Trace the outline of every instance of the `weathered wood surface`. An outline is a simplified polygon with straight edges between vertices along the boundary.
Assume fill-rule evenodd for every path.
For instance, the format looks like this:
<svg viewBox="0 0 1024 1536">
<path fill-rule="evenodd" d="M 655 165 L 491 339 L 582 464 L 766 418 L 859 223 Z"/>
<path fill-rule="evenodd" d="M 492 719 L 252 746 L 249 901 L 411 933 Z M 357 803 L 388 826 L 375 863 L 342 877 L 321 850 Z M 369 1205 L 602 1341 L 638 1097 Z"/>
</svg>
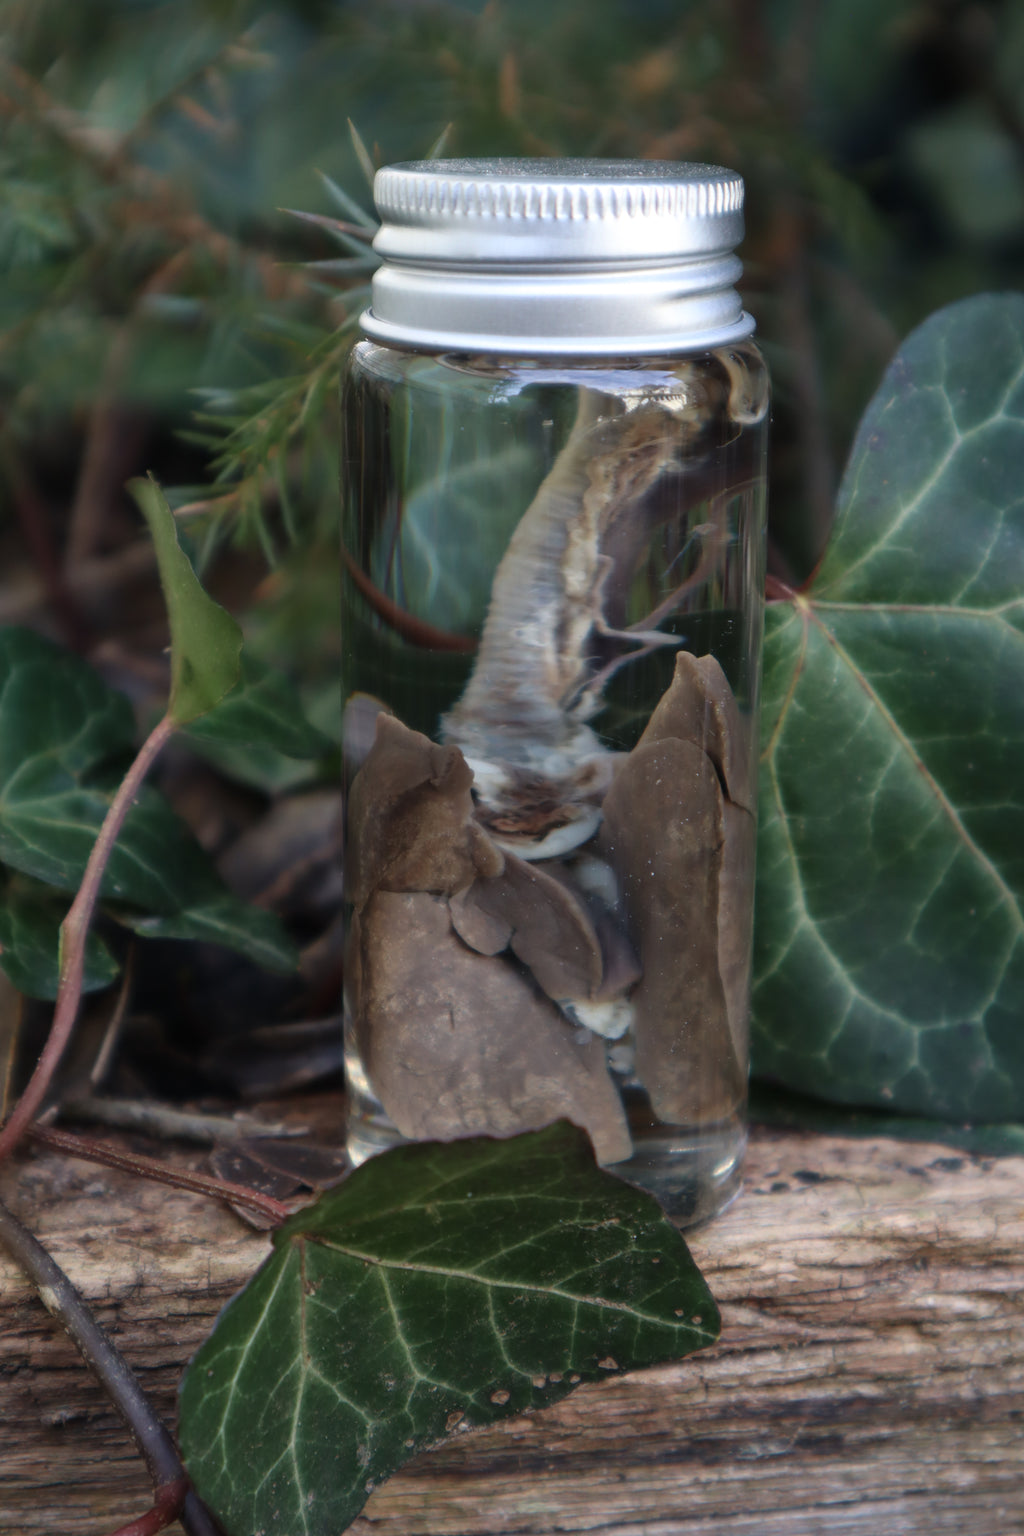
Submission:
<svg viewBox="0 0 1024 1536">
<path fill-rule="evenodd" d="M 549 1411 L 462 1436 L 414 1462 L 372 1496 L 354 1536 L 545 1536 L 570 1532 L 606 1536 L 1000 1536 L 1024 1533 L 1024 1159 L 981 1159 L 929 1144 L 847 1140 L 763 1131 L 752 1138 L 744 1194 L 722 1218 L 691 1236 L 691 1246 L 723 1308 L 724 1328 L 720 1346 L 680 1364 L 584 1387 Z M 2 1176 L 0 1191 L 79 1285 L 168 1418 L 179 1370 L 223 1303 L 262 1258 L 267 1242 L 215 1205 L 51 1154 L 35 1154 Z M 117 1419 L 19 1275 L 0 1257 L 0 1530 L 7 1536 L 103 1536 L 147 1506 L 147 1480 Z"/>
</svg>

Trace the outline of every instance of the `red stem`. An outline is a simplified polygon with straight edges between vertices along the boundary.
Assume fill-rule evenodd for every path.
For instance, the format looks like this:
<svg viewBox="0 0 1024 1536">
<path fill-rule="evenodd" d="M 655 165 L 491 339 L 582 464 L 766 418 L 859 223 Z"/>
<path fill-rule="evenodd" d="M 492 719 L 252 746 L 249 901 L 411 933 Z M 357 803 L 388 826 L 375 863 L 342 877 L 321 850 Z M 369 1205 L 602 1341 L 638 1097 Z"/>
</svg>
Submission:
<svg viewBox="0 0 1024 1536">
<path fill-rule="evenodd" d="M 341 547 L 341 557 L 354 585 L 373 610 L 404 639 L 415 645 L 429 649 L 469 654 L 475 653 L 479 643 L 471 637 L 461 636 L 439 628 L 408 613 L 371 582 L 346 549 Z"/>
<path fill-rule="evenodd" d="M 32 1126 L 27 1132 L 27 1137 L 36 1143 L 67 1154 L 151 1179 L 169 1186 L 227 1201 L 267 1217 L 277 1225 L 292 1213 L 286 1205 L 272 1197 L 249 1187 L 190 1170 L 174 1168 L 159 1160 L 125 1150 L 104 1142 L 39 1126 Z"/>
<path fill-rule="evenodd" d="M 42 1104 L 70 1038 L 79 1008 L 83 983 L 86 939 L 109 858 L 127 815 L 152 764 L 177 727 L 170 716 L 166 714 L 148 736 L 117 791 L 89 857 L 82 883 L 61 928 L 59 988 L 51 1031 L 29 1083 L 0 1134 L 0 1162 L 15 1148 Z"/>
<path fill-rule="evenodd" d="M 154 1536 L 178 1519 L 189 1491 L 189 1480 L 183 1477 L 156 1490 L 156 1502 L 146 1513 L 118 1529 L 112 1536 Z"/>
<path fill-rule="evenodd" d="M 769 572 L 765 578 L 765 595 L 768 602 L 790 601 L 798 595 L 797 591 L 779 577 Z"/>
</svg>

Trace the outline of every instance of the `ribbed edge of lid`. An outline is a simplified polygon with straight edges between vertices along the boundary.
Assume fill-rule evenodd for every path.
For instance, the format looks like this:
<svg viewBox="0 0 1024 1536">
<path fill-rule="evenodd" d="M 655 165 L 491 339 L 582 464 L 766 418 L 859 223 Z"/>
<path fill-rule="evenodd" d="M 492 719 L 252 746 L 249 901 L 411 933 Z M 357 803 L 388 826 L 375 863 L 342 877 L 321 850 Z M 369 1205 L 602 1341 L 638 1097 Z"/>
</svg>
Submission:
<svg viewBox="0 0 1024 1536">
<path fill-rule="evenodd" d="M 666 162 L 617 162 L 586 160 L 466 160 L 398 164 L 379 171 L 374 182 L 374 198 L 383 219 L 445 221 L 453 218 L 534 221 L 703 220 L 741 211 L 745 187 L 742 178 L 724 167 Z"/>
</svg>

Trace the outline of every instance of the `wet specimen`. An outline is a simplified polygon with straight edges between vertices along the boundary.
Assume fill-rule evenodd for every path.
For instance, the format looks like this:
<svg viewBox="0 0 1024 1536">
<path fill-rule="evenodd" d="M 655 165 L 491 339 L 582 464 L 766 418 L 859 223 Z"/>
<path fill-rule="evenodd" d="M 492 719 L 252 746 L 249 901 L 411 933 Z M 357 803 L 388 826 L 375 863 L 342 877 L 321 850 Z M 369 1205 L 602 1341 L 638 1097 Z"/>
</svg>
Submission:
<svg viewBox="0 0 1024 1536">
<path fill-rule="evenodd" d="M 599 1160 L 642 1176 L 642 1147 L 741 1122 L 746 1088 L 746 1029 L 754 843 L 754 742 L 763 526 L 758 474 L 767 406 L 765 375 L 755 348 L 736 346 L 650 374 L 616 373 L 617 389 L 574 388 L 574 416 L 491 573 L 473 664 L 454 700 L 440 698 L 432 737 L 403 723 L 387 702 L 355 693 L 346 712 L 346 753 L 356 770 L 349 789 L 346 880 L 351 912 L 346 960 L 349 1045 L 356 1118 L 414 1139 L 516 1133 L 566 1116 L 588 1129 Z M 388 628 L 390 610 L 367 601 L 368 573 L 353 595 L 371 610 L 360 643 Z M 589 723 L 604 712 L 621 722 L 602 733 Z"/>
</svg>

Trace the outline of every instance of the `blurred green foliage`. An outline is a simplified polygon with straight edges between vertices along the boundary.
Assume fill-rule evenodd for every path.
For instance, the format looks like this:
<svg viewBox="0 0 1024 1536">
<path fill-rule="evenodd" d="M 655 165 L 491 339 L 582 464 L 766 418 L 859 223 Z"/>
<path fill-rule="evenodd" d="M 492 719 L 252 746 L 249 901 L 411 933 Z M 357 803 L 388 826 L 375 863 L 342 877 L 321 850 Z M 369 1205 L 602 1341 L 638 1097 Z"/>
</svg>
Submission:
<svg viewBox="0 0 1024 1536">
<path fill-rule="evenodd" d="M 857 419 L 899 337 L 937 306 L 976 290 L 1019 285 L 1024 255 L 1024 6 L 1005 0 L 562 0 L 453 3 L 440 0 L 277 0 L 7 0 L 0 13 L 0 496 L 18 550 L 59 568 L 118 546 L 135 528 L 120 488 L 134 474 L 154 468 L 196 515 L 184 521 L 211 547 L 228 532 L 285 562 L 270 608 L 275 643 L 305 647 L 295 594 L 333 558 L 336 518 L 335 374 L 366 294 L 369 185 L 344 119 L 352 117 L 376 162 L 422 156 L 448 123 L 451 152 L 630 155 L 721 161 L 748 178 L 747 295 L 776 379 L 772 559 L 779 575 L 804 576 L 825 542 L 837 476 Z M 283 210 L 312 210 L 349 226 L 334 231 Z"/>
</svg>

